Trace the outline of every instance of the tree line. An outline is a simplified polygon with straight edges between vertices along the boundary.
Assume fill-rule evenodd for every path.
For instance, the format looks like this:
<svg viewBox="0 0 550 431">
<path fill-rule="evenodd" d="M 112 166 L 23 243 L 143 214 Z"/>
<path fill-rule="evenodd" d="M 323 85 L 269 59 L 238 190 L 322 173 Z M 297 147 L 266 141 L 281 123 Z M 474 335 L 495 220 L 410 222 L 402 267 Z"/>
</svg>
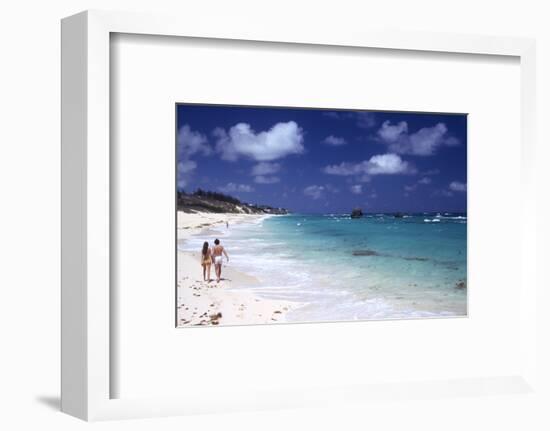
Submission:
<svg viewBox="0 0 550 431">
<path fill-rule="evenodd" d="M 193 192 L 188 194 L 183 191 L 178 191 L 178 201 L 180 196 L 184 196 L 188 195 L 192 196 L 225 202 L 237 205 L 241 205 L 242 204 L 240 200 L 234 197 L 225 194 L 220 192 L 208 191 L 203 190 L 199 188 Z"/>
</svg>

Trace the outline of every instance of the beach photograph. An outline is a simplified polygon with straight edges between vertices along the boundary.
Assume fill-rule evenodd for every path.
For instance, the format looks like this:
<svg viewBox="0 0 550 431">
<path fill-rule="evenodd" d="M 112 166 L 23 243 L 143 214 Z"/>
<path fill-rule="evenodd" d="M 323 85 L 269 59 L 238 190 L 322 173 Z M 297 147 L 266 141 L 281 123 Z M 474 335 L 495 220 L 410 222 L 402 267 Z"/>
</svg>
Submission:
<svg viewBox="0 0 550 431">
<path fill-rule="evenodd" d="M 176 327 L 332 322 L 399 319 L 467 317 L 467 114 L 189 104 L 176 104 L 176 301 Z"/>
</svg>

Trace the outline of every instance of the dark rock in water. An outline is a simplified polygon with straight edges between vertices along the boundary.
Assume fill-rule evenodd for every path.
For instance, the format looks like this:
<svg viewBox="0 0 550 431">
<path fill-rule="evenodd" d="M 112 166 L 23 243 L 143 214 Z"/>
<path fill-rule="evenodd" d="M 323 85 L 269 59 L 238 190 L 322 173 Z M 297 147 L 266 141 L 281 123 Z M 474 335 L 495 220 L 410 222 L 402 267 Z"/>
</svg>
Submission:
<svg viewBox="0 0 550 431">
<path fill-rule="evenodd" d="M 381 255 L 377 252 L 372 250 L 365 249 L 367 250 L 355 250 L 351 253 L 355 256 L 377 256 Z"/>
<path fill-rule="evenodd" d="M 353 209 L 351 214 L 351 218 L 361 218 L 363 215 L 362 209 L 360 208 L 357 208 Z"/>
<path fill-rule="evenodd" d="M 405 260 L 412 261 L 427 261 L 430 259 L 423 257 L 401 257 Z"/>
<path fill-rule="evenodd" d="M 465 289 L 467 288 L 466 281 L 462 280 L 458 282 L 457 282 L 455 286 L 455 288 L 460 289 Z"/>
<path fill-rule="evenodd" d="M 393 214 L 394 218 L 404 218 L 404 214 L 400 212 L 397 212 Z"/>
</svg>

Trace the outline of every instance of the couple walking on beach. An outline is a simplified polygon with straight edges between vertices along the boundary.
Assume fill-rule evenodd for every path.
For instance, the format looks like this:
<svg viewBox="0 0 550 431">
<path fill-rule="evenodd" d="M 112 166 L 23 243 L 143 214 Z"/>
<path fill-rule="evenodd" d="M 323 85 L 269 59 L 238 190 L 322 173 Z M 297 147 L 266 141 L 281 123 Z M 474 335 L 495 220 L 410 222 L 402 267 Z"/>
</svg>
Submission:
<svg viewBox="0 0 550 431">
<path fill-rule="evenodd" d="M 218 284 L 221 278 L 222 262 L 223 256 L 224 254 L 229 263 L 229 258 L 227 253 L 224 247 L 220 244 L 220 240 L 217 238 L 214 242 L 214 247 L 210 248 L 208 242 L 204 242 L 201 255 L 201 264 L 203 268 L 203 277 L 204 281 L 210 282 L 210 273 L 212 262 L 215 266 L 216 280 Z"/>
</svg>

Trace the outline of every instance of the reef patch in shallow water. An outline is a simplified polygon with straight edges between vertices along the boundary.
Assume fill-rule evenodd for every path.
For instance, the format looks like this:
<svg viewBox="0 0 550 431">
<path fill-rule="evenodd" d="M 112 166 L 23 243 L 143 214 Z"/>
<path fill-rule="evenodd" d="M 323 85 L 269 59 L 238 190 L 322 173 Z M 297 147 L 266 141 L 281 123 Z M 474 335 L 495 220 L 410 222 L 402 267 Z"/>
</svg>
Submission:
<svg viewBox="0 0 550 431">
<path fill-rule="evenodd" d="M 383 255 L 373 250 L 366 249 L 364 250 L 354 250 L 352 253 L 353 256 L 381 256 Z"/>
</svg>

